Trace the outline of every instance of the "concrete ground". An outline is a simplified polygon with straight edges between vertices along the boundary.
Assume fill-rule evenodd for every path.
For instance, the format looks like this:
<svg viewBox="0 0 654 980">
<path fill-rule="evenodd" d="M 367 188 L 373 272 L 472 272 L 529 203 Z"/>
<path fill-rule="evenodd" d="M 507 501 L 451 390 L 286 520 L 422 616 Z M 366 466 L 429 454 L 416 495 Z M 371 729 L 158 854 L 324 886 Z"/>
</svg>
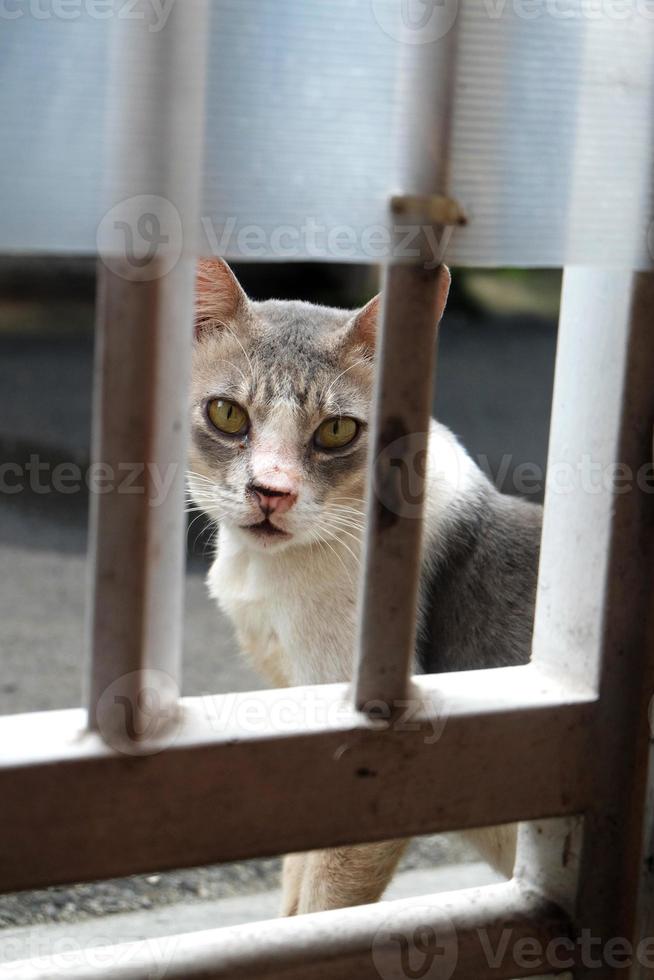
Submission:
<svg viewBox="0 0 654 980">
<path fill-rule="evenodd" d="M 0 714 L 61 708 L 79 705 L 84 648 L 85 553 L 88 499 L 86 494 L 65 495 L 24 490 L 19 493 L 0 492 L 0 651 Z M 493 474 L 497 474 L 507 455 L 506 487 L 517 463 L 532 462 L 544 468 L 555 339 L 553 321 L 537 317 L 518 322 L 514 317 L 473 318 L 455 313 L 448 318 L 441 337 L 437 400 L 437 416 L 450 425 Z M 172 927 L 204 928 L 213 924 L 264 918 L 274 913 L 279 862 L 275 859 L 180 871 L 0 897 L 0 945 L 24 955 L 29 943 L 54 941 L 56 928 L 110 914 L 100 927 L 88 926 L 89 936 L 111 933 L 112 941 L 166 933 Z M 84 466 L 89 458 L 92 344 L 87 332 L 56 336 L 0 332 L 0 461 L 24 465 L 34 455 L 51 465 L 69 460 Z M 206 541 L 192 529 L 189 536 L 183 688 L 186 694 L 251 690 L 262 685 L 237 655 L 229 626 L 206 596 L 203 581 L 209 560 L 202 554 Z M 406 894 L 486 880 L 488 873 L 455 838 L 446 835 L 413 843 L 403 863 L 397 887 Z M 466 866 L 453 873 L 452 866 L 461 861 Z"/>
</svg>

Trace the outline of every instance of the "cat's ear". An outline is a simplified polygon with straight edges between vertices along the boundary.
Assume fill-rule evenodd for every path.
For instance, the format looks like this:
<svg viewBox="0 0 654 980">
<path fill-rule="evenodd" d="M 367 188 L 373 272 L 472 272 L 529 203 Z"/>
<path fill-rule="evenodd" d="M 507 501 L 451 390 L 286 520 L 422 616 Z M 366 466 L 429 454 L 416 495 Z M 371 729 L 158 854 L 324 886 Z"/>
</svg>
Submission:
<svg viewBox="0 0 654 980">
<path fill-rule="evenodd" d="M 444 313 L 448 297 L 451 284 L 451 275 L 449 269 L 445 264 L 441 264 L 438 269 L 437 278 L 437 299 L 436 308 L 437 316 L 437 323 L 440 323 Z"/>
<path fill-rule="evenodd" d="M 355 316 L 348 327 L 347 336 L 349 343 L 363 347 L 366 352 L 371 354 L 375 351 L 378 324 L 381 313 L 381 294 L 378 294 L 365 305 Z M 451 276 L 447 266 L 440 264 L 437 275 L 436 322 L 440 322 L 444 312 L 448 296 L 451 280 Z"/>
<path fill-rule="evenodd" d="M 223 259 L 216 257 L 199 260 L 197 268 L 195 304 L 195 334 L 196 338 L 211 330 L 219 329 L 235 319 L 247 304 L 247 297 L 231 269 Z"/>
<path fill-rule="evenodd" d="M 372 355 L 375 351 L 378 322 L 381 312 L 381 294 L 378 294 L 369 301 L 355 316 L 347 328 L 347 340 L 349 344 L 362 347 L 366 353 Z"/>
</svg>

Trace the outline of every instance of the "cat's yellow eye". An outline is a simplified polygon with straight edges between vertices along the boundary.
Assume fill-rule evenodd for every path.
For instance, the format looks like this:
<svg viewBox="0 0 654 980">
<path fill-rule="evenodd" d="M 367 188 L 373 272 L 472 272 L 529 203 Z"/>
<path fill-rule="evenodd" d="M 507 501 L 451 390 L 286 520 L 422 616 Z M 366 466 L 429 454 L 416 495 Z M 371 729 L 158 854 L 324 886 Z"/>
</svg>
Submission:
<svg viewBox="0 0 654 980">
<path fill-rule="evenodd" d="M 322 422 L 314 436 L 314 441 L 317 447 L 323 449 L 336 449 L 345 447 L 353 441 L 359 430 L 359 424 L 355 419 L 347 417 L 333 417 Z"/>
<path fill-rule="evenodd" d="M 249 427 L 249 419 L 245 410 L 235 402 L 225 399 L 214 399 L 208 402 L 207 411 L 210 421 L 219 431 L 231 435 L 241 435 L 246 433 Z"/>
</svg>

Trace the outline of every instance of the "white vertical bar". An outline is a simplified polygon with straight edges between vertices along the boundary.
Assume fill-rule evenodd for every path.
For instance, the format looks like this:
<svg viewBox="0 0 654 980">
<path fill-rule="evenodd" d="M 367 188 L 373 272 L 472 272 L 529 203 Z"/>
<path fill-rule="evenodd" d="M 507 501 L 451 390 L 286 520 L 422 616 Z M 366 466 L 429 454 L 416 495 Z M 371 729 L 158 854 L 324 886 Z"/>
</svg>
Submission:
<svg viewBox="0 0 654 980">
<path fill-rule="evenodd" d="M 595 946 L 574 976 L 597 976 L 597 952 L 618 937 L 636 947 L 639 940 L 637 896 L 641 876 L 645 790 L 649 737 L 647 710 L 654 680 L 654 650 L 651 609 L 654 596 L 654 481 L 651 474 L 654 410 L 654 274 L 602 269 L 571 269 L 565 273 L 555 387 L 541 567 L 534 644 L 534 660 L 576 685 L 592 686 L 600 695 L 587 758 L 570 758 L 570 766 L 585 771 L 595 787 L 593 804 L 586 814 L 579 863 L 579 890 L 576 898 L 568 893 L 567 904 L 574 902 L 578 928 L 595 936 Z M 570 839 L 559 833 L 559 853 L 553 857 L 550 840 L 536 847 L 533 832 L 523 827 L 517 864 L 523 879 L 560 900 L 561 873 L 570 861 Z M 624 969 L 603 961 L 602 977 L 625 976 Z"/>
<path fill-rule="evenodd" d="M 532 660 L 591 687 L 598 688 L 603 634 L 603 601 L 610 558 L 611 540 L 614 531 L 612 517 L 617 499 L 610 487 L 611 472 L 620 459 L 620 440 L 623 421 L 622 403 L 625 387 L 633 274 L 627 271 L 592 269 L 567 269 L 564 276 L 551 427 L 545 508 Z"/>
<path fill-rule="evenodd" d="M 443 288 L 443 269 L 439 266 L 451 231 L 435 221 L 433 200 L 447 195 L 450 142 L 450 118 L 458 32 L 453 27 L 444 38 L 421 45 L 406 43 L 406 89 L 403 94 L 399 178 L 403 195 L 396 199 L 393 233 L 396 253 L 385 274 L 369 464 L 367 519 L 359 613 L 358 658 L 355 697 L 357 708 L 378 710 L 380 703 L 391 707 L 406 698 L 415 644 L 417 606 L 422 541 L 424 490 L 421 469 L 426 453 L 431 412 L 439 297 Z M 408 472 L 414 477 L 411 501 L 407 500 L 403 480 Z M 401 249 L 408 228 L 413 252 Z M 434 242 L 438 243 L 438 254 L 434 254 Z"/>
<path fill-rule="evenodd" d="M 166 23 L 155 23 L 152 5 L 146 2 L 128 18 L 113 19 L 112 76 L 107 130 L 109 165 L 106 180 L 109 208 L 98 230 L 98 248 L 101 255 L 93 449 L 93 459 L 102 465 L 101 486 L 92 494 L 91 527 L 92 592 L 90 604 L 90 675 L 88 687 L 89 724 L 112 743 L 126 738 L 130 743 L 157 735 L 176 710 L 181 645 L 184 544 L 183 490 L 186 441 L 186 401 L 191 348 L 195 243 L 201 172 L 207 25 L 205 0 L 186 0 L 171 7 Z"/>
</svg>

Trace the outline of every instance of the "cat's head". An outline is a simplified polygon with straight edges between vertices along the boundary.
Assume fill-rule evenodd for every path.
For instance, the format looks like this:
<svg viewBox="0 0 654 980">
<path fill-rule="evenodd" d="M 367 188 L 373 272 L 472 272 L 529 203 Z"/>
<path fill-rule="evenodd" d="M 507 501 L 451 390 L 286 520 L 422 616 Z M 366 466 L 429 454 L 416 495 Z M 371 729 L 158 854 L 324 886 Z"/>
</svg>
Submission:
<svg viewBox="0 0 654 980">
<path fill-rule="evenodd" d="M 329 308 L 298 301 L 250 301 L 229 268 L 221 259 L 208 259 L 199 264 L 196 299 L 196 329 L 191 388 L 191 437 L 189 486 L 195 502 L 214 520 L 229 527 L 248 545 L 259 550 L 275 549 L 357 535 L 362 525 L 378 308 L 378 296 L 357 312 Z M 441 292 L 444 306 L 447 282 Z"/>
</svg>

